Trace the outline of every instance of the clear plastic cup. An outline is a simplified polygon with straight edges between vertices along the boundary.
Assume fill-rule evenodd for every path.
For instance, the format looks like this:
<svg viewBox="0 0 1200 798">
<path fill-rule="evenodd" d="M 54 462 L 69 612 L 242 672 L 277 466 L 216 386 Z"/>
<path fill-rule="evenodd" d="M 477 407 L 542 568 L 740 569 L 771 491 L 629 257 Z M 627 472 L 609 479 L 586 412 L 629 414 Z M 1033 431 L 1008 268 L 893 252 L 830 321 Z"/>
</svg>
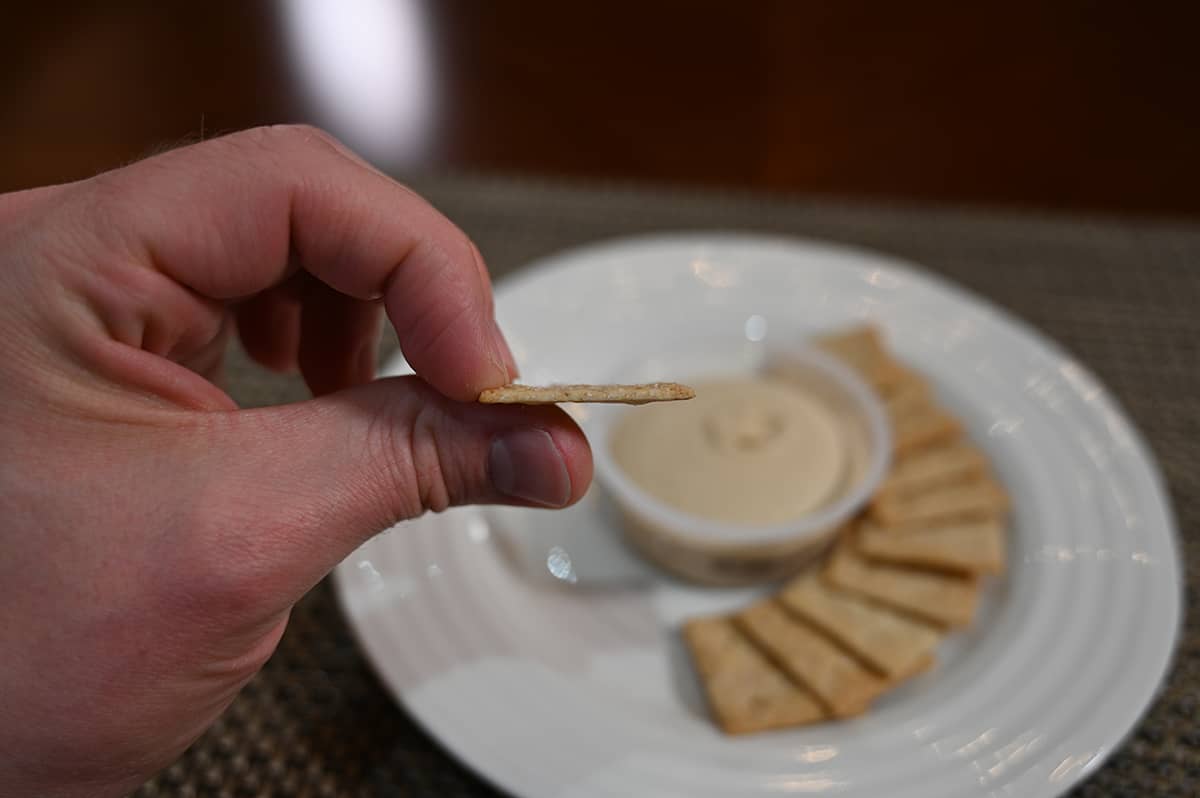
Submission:
<svg viewBox="0 0 1200 798">
<path fill-rule="evenodd" d="M 736 524 L 689 514 L 656 498 L 631 479 L 614 459 L 611 448 L 612 434 L 623 413 L 639 411 L 636 407 L 596 415 L 587 425 L 593 445 L 597 479 L 622 512 L 626 539 L 638 551 L 669 572 L 684 579 L 708 585 L 746 585 L 782 579 L 798 571 L 823 553 L 839 532 L 864 506 L 881 482 L 890 463 L 892 447 L 890 426 L 884 407 L 872 389 L 851 368 L 819 350 L 800 348 L 764 350 L 749 358 L 742 353 L 727 358 L 713 357 L 711 350 L 692 350 L 660 354 L 653 363 L 693 363 L 691 373 L 675 375 L 671 378 L 686 381 L 763 373 L 793 384 L 823 404 L 836 421 L 849 461 L 840 485 L 826 501 L 809 512 L 773 525 Z M 626 368 L 621 378 L 646 377 L 645 369 Z M 694 370 L 699 362 L 706 362 L 705 371 Z"/>
</svg>

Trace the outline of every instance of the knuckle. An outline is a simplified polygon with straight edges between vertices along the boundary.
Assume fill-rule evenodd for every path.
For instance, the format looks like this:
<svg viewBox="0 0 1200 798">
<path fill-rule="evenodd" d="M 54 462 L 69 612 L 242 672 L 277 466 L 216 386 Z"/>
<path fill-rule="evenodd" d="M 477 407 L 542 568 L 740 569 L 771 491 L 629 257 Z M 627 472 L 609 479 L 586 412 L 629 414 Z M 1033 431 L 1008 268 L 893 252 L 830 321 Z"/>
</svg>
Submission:
<svg viewBox="0 0 1200 798">
<path fill-rule="evenodd" d="M 74 229 L 87 231 L 91 236 L 102 235 L 125 238 L 125 234 L 119 222 L 125 214 L 130 193 L 126 176 L 126 167 L 97 175 L 77 185 L 75 190 L 69 195 L 71 201 L 63 206 L 74 218 Z"/>
<path fill-rule="evenodd" d="M 439 444 L 438 432 L 442 422 L 440 412 L 434 411 L 431 405 L 424 404 L 414 418 L 412 435 L 414 474 L 422 507 L 435 512 L 442 512 L 452 505 L 448 478 L 454 471 L 445 467 L 442 448 Z"/>
<path fill-rule="evenodd" d="M 439 305 L 426 303 L 420 312 L 412 314 L 408 323 L 398 331 L 404 343 L 417 353 L 425 353 L 431 357 L 436 357 L 443 343 L 453 338 L 455 331 L 465 328 L 470 324 L 474 310 L 468 303 L 461 301 Z"/>
<path fill-rule="evenodd" d="M 446 416 L 441 406 L 443 401 L 429 389 L 418 388 L 414 393 L 412 403 L 372 419 L 368 435 L 369 456 L 372 462 L 384 464 L 378 472 L 380 480 L 374 493 L 383 497 L 389 520 L 393 522 L 418 516 L 426 511 L 441 512 L 466 499 L 467 492 L 460 468 L 452 461 L 447 443 Z"/>
<path fill-rule="evenodd" d="M 369 421 L 365 437 L 367 463 L 379 464 L 377 479 L 366 498 L 380 505 L 380 513 L 385 524 L 419 516 L 424 509 L 417 481 L 414 451 L 415 432 L 404 403 L 373 416 Z"/>
<path fill-rule="evenodd" d="M 280 136 L 286 139 L 300 141 L 306 143 L 315 140 L 330 144 L 336 144 L 337 140 L 333 135 L 321 128 L 307 123 L 269 125 L 264 129 L 275 135 Z"/>
<path fill-rule="evenodd" d="M 316 143 L 323 148 L 339 146 L 336 138 L 324 130 L 309 124 L 279 124 L 252 128 L 230 135 L 229 140 L 237 146 L 245 145 L 253 148 L 277 152 L 294 148 L 312 147 Z"/>
</svg>

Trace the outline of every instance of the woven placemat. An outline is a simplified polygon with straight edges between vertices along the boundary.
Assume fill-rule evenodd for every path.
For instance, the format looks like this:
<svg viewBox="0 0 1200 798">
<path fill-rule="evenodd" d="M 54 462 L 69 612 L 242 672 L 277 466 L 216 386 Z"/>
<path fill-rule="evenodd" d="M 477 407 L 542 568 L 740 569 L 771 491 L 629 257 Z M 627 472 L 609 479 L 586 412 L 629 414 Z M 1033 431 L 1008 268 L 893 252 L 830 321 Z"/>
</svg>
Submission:
<svg viewBox="0 0 1200 798">
<path fill-rule="evenodd" d="M 1194 540 L 1200 520 L 1200 226 L 1162 222 L 985 214 L 942 209 L 839 205 L 738 195 L 649 191 L 617 186 L 576 186 L 500 179 L 440 178 L 412 183 L 472 236 L 499 277 L 540 256 L 597 239 L 657 231 L 738 230 L 821 238 L 860 245 L 909 258 L 984 295 L 1059 341 L 1102 378 L 1147 436 L 1167 476 L 1182 534 L 1188 584 L 1185 626 L 1175 663 L 1163 692 L 1125 745 L 1072 796 L 1191 796 L 1200 792 L 1200 622 L 1194 585 L 1200 585 L 1200 543 Z M 169 769 L 137 791 L 137 796 L 488 796 L 499 794 L 455 761 L 413 723 L 378 682 L 356 646 L 325 582 L 297 605 L 277 653 L 220 720 Z M 231 366 L 231 392 L 244 405 L 272 404 L 305 397 L 299 381 L 269 376 L 251 368 L 236 351 Z"/>
</svg>

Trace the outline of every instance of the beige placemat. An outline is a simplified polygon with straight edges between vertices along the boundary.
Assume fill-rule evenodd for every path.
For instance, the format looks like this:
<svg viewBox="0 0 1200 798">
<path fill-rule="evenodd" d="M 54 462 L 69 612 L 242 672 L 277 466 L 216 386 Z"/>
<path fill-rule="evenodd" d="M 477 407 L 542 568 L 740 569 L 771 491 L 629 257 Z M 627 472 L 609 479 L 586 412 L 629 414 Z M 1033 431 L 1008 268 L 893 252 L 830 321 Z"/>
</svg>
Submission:
<svg viewBox="0 0 1200 798">
<path fill-rule="evenodd" d="M 1146 434 L 1168 479 L 1180 525 L 1189 586 L 1200 585 L 1200 547 L 1193 541 L 1200 518 L 1200 225 L 1101 218 L 1040 218 L 1031 214 L 992 214 L 941 209 L 843 205 L 730 194 L 643 190 L 607 185 L 572 186 L 545 182 L 460 177 L 417 180 L 412 184 L 461 225 L 478 243 L 495 276 L 503 276 L 538 256 L 604 238 L 649 232 L 738 230 L 821 238 L 860 245 L 913 260 L 986 296 L 1062 343 L 1100 376 Z M 448 755 L 406 716 L 372 675 L 323 583 L 298 605 L 276 654 L 220 721 L 173 766 L 135 793 L 140 796 L 472 796 L 497 794 Z M 1124 747 L 1073 794 L 1081 796 L 1191 796 L 1200 792 L 1200 632 L 1194 587 L 1188 587 L 1185 633 L 1165 690 Z M 244 405 L 271 404 L 305 397 L 299 381 L 268 376 L 250 367 L 236 352 L 231 365 L 231 392 Z"/>
</svg>

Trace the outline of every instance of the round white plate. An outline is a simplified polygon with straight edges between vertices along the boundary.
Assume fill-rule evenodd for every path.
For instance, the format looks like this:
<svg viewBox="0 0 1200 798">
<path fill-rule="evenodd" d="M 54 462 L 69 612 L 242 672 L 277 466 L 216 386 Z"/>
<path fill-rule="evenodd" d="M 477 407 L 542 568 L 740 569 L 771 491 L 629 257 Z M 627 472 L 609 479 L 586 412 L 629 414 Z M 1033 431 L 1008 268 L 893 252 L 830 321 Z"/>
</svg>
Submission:
<svg viewBox="0 0 1200 798">
<path fill-rule="evenodd" d="M 864 319 L 879 322 L 899 355 L 931 376 L 944 403 L 964 419 L 973 438 L 987 450 L 1014 500 L 1009 573 L 991 585 L 974 627 L 946 639 L 936 669 L 885 697 L 861 719 L 729 739 L 711 724 L 676 629 L 689 616 L 743 605 L 754 592 L 693 588 L 665 578 L 624 551 L 604 498 L 595 491 L 570 511 L 460 509 L 406 523 L 364 545 L 337 568 L 335 585 L 345 613 L 383 681 L 423 725 L 465 764 L 515 796 L 748 796 L 784 793 L 835 793 L 841 796 L 1053 796 L 1085 777 L 1116 747 L 1154 696 L 1170 658 L 1180 618 L 1180 575 L 1173 523 L 1159 474 L 1136 430 L 1095 378 L 1061 349 L 982 300 L 893 259 L 844 248 L 773 238 L 698 235 L 621 240 L 552 257 L 504 282 L 497 291 L 498 315 L 528 382 L 593 381 L 686 338 L 749 348 Z"/>
</svg>

